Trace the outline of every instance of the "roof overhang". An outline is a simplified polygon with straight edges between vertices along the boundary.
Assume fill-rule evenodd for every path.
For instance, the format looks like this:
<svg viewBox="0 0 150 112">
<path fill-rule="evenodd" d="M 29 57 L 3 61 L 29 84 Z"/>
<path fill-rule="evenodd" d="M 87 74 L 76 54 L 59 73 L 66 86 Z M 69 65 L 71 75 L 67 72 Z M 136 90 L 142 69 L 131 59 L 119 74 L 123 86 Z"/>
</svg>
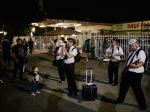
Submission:
<svg viewBox="0 0 150 112">
<path fill-rule="evenodd" d="M 47 27 L 65 27 L 63 28 L 68 27 L 76 27 L 74 28 L 78 27 L 93 26 L 97 25 L 106 26 L 112 26 L 112 24 L 102 23 L 91 22 L 83 21 L 68 20 L 56 19 L 43 19 L 43 20 L 38 22 L 32 23 L 31 24 L 32 26 Z"/>
</svg>

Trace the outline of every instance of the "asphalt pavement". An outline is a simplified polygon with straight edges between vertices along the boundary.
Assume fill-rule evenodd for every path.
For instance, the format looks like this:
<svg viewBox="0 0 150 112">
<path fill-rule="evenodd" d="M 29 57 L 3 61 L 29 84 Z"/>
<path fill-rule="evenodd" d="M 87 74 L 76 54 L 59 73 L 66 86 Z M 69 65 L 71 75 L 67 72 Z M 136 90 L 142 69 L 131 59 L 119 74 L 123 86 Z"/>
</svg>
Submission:
<svg viewBox="0 0 150 112">
<path fill-rule="evenodd" d="M 47 53 L 36 53 L 28 56 L 29 63 L 28 61 L 28 71 L 23 80 L 17 80 L 13 83 L 11 82 L 13 70 L 13 60 L 11 60 L 11 67 L 8 67 L 5 71 L 3 64 L 1 67 L 0 73 L 2 77 L 4 83 L 2 85 L 0 82 L 0 112 L 143 112 L 138 109 L 138 105 L 132 89 L 130 88 L 126 96 L 125 100 L 123 104 L 113 104 L 118 95 L 119 86 L 120 82 L 120 72 L 119 75 L 119 83 L 117 87 L 115 87 L 105 84 L 108 82 L 107 69 L 108 66 L 101 63 L 96 59 L 87 61 L 83 58 L 80 62 L 76 63 L 75 66 L 76 81 L 79 92 L 77 96 L 68 97 L 67 80 L 63 83 L 58 83 L 59 79 L 57 68 L 52 66 L 53 56 Z M 97 99 L 94 101 L 84 101 L 82 98 L 82 85 L 85 84 L 85 75 L 86 71 L 85 70 L 89 67 L 93 68 L 93 81 L 96 85 L 98 89 L 97 92 Z M 34 96 L 31 95 L 31 73 L 32 69 L 30 68 L 36 64 L 39 68 L 39 75 L 44 79 L 40 81 L 40 85 L 39 90 L 41 93 Z M 150 112 L 150 70 L 148 70 L 143 76 L 141 84 L 144 93 L 146 98 L 146 102 L 148 106 L 145 112 Z M 120 69 L 123 63 L 121 62 Z M 90 72 L 87 73 L 90 75 Z"/>
</svg>

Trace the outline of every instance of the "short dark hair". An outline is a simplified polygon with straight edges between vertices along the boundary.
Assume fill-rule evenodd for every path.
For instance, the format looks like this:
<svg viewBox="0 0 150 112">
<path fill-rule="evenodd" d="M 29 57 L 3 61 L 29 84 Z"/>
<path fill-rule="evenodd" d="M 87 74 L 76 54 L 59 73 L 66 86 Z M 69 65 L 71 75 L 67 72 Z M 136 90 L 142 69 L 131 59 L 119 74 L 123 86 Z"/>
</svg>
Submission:
<svg viewBox="0 0 150 112">
<path fill-rule="evenodd" d="M 16 42 L 18 42 L 19 40 L 23 41 L 22 40 L 21 38 L 17 38 Z"/>
<path fill-rule="evenodd" d="M 62 41 L 65 41 L 65 38 L 63 37 L 61 37 Z"/>
<path fill-rule="evenodd" d="M 119 40 L 119 39 L 115 37 L 112 39 L 113 40 L 117 42 L 118 44 Z M 113 41 L 111 41 L 111 42 L 112 42 Z"/>
<path fill-rule="evenodd" d="M 39 66 L 32 66 L 32 70 L 34 73 L 34 69 Z"/>
<path fill-rule="evenodd" d="M 72 38 L 68 38 L 67 40 L 73 43 L 73 45 L 77 42 Z"/>
</svg>

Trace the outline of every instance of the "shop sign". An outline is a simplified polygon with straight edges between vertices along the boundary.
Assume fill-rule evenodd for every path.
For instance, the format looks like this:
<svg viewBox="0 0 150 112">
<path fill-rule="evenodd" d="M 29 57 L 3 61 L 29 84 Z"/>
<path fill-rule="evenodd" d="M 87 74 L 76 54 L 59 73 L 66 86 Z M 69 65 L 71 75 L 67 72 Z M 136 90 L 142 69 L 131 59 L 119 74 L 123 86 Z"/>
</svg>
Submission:
<svg viewBox="0 0 150 112">
<path fill-rule="evenodd" d="M 116 30 L 122 30 L 122 26 L 124 25 L 121 24 L 117 24 L 116 26 Z"/>
<path fill-rule="evenodd" d="M 142 23 L 129 23 L 131 24 L 127 24 L 127 29 L 140 29 L 142 25 Z M 146 24 L 150 24 L 150 22 L 146 22 Z M 145 27 L 146 29 L 146 26 Z"/>
<path fill-rule="evenodd" d="M 141 28 L 141 23 L 130 23 L 132 24 L 127 24 L 127 29 L 137 29 Z"/>
</svg>

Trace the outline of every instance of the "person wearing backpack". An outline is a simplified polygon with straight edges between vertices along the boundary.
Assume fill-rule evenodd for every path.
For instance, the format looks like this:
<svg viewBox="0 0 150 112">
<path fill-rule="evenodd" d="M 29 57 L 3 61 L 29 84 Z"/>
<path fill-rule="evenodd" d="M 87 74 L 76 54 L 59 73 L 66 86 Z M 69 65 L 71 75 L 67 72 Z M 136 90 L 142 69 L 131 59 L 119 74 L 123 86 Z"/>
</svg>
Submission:
<svg viewBox="0 0 150 112">
<path fill-rule="evenodd" d="M 125 67 L 129 65 L 130 67 L 127 72 L 125 76 L 122 79 L 120 85 L 119 96 L 115 102 L 116 103 L 123 103 L 124 100 L 127 92 L 130 86 L 131 86 L 132 89 L 134 93 L 136 98 L 139 105 L 139 110 L 146 110 L 147 106 L 144 94 L 141 87 L 141 81 L 144 71 L 144 69 L 143 64 L 145 63 L 146 55 L 144 51 L 142 50 L 139 51 L 138 55 L 136 55 L 136 54 L 140 48 L 138 41 L 135 39 L 130 39 L 129 41 L 129 45 L 132 51 L 131 52 L 129 55 L 127 60 L 122 68 L 122 72 L 125 68 Z M 137 63 L 133 63 L 137 60 L 140 60 Z"/>
<path fill-rule="evenodd" d="M 86 54 L 86 61 L 88 61 L 90 50 L 90 39 L 87 39 L 84 44 L 83 49 L 84 47 L 84 51 Z"/>
<path fill-rule="evenodd" d="M 17 40 L 17 44 L 13 47 L 12 52 L 14 60 L 14 65 L 13 76 L 13 80 L 11 81 L 15 81 L 18 68 L 19 70 L 20 74 L 19 72 L 19 78 L 22 79 L 23 75 L 23 68 L 24 62 L 24 58 L 27 57 L 27 48 L 26 47 L 22 45 L 22 41 L 19 37 Z"/>
<path fill-rule="evenodd" d="M 74 71 L 75 63 L 75 58 L 74 58 L 77 54 L 78 52 L 76 48 L 74 47 L 76 42 L 75 41 L 73 38 L 68 38 L 67 41 L 68 39 L 68 43 L 69 49 L 67 49 L 64 47 L 62 47 L 65 53 L 64 62 L 64 69 L 67 79 L 68 84 L 68 88 L 69 92 L 68 91 L 68 96 L 72 96 L 74 93 L 74 96 L 77 96 L 78 90 L 77 91 L 77 86 L 76 84 Z"/>
</svg>

